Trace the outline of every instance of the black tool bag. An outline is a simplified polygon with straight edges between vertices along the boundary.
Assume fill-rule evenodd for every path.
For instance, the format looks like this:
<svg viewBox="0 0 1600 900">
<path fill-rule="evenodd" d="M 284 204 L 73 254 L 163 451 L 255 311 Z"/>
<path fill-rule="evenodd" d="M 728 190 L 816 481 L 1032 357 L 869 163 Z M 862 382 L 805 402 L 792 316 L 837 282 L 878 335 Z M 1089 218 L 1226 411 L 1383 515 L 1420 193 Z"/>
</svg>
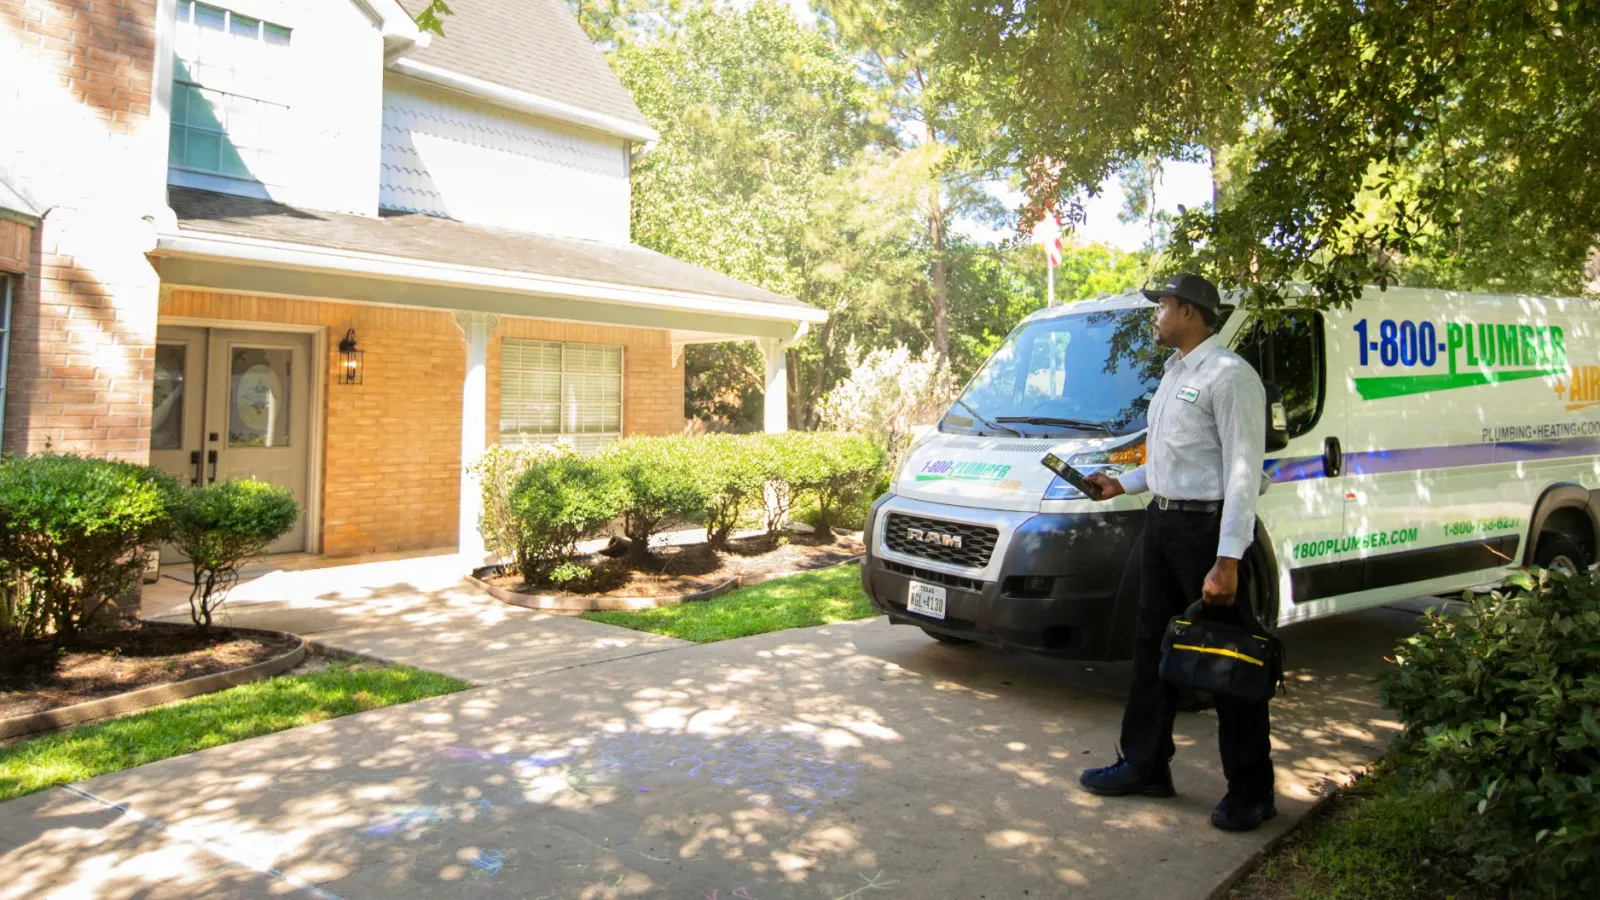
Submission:
<svg viewBox="0 0 1600 900">
<path fill-rule="evenodd" d="M 1219 697 L 1245 701 L 1268 701 L 1284 684 L 1284 654 L 1281 642 L 1260 625 L 1241 598 L 1233 607 L 1223 608 L 1217 612 L 1235 621 L 1221 621 L 1208 617 L 1209 609 L 1198 601 L 1169 621 L 1163 640 L 1159 674 L 1168 683 L 1210 693 Z"/>
</svg>

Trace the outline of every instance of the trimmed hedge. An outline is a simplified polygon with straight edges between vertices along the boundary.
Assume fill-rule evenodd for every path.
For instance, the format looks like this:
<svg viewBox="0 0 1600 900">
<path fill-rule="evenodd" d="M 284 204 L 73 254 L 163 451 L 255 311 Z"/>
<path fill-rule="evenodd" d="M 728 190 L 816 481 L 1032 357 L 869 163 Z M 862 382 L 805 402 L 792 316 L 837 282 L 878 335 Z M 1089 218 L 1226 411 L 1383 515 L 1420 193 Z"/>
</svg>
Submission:
<svg viewBox="0 0 1600 900">
<path fill-rule="evenodd" d="M 1468 599 L 1465 613 L 1445 616 L 1430 612 L 1420 633 L 1405 640 L 1395 654 L 1396 665 L 1382 673 L 1383 700 L 1406 725 L 1396 745 L 1410 775 L 1460 800 L 1468 820 L 1459 842 L 1477 860 L 1473 875 L 1494 893 L 1533 897 L 1600 897 L 1600 867 L 1595 866 L 1600 837 L 1600 589 L 1592 576 L 1533 570 L 1510 578 L 1506 591 Z"/>
<path fill-rule="evenodd" d="M 186 490 L 173 514 L 171 541 L 189 558 L 194 578 L 189 598 L 192 621 L 203 635 L 209 631 L 214 616 L 238 578 L 240 568 L 294 528 L 299 519 L 301 510 L 288 489 L 255 479 L 237 480 L 230 479 Z"/>
<path fill-rule="evenodd" d="M 744 518 L 759 511 L 770 533 L 779 530 L 797 496 L 816 505 L 819 532 L 827 536 L 844 511 L 860 503 L 865 493 L 881 482 L 886 462 L 884 452 L 865 437 L 827 433 L 772 434 L 632 438 L 617 442 L 592 459 L 569 457 L 531 462 L 512 493 L 509 506 L 516 532 L 515 566 L 524 579 L 535 583 L 548 580 L 554 569 L 572 555 L 579 540 L 596 536 L 620 517 L 635 562 L 648 555 L 651 538 L 669 528 L 692 522 L 704 522 L 709 544 L 721 547 Z"/>
</svg>

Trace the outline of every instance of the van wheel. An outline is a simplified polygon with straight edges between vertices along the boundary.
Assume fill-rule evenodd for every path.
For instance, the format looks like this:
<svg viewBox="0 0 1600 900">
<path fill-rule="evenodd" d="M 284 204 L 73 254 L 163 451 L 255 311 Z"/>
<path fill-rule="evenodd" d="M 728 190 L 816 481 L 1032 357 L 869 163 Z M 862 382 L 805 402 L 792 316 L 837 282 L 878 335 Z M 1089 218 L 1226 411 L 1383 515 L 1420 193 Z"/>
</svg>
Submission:
<svg viewBox="0 0 1600 900">
<path fill-rule="evenodd" d="M 1534 565 L 1540 567 L 1562 572 L 1569 575 L 1574 575 L 1585 570 L 1588 564 L 1584 551 L 1572 538 L 1562 532 L 1544 532 L 1540 537 L 1536 547 Z"/>
<path fill-rule="evenodd" d="M 922 628 L 925 634 L 942 643 L 954 646 L 970 645 L 974 643 L 971 639 L 961 638 L 948 635 L 923 627 Z"/>
</svg>

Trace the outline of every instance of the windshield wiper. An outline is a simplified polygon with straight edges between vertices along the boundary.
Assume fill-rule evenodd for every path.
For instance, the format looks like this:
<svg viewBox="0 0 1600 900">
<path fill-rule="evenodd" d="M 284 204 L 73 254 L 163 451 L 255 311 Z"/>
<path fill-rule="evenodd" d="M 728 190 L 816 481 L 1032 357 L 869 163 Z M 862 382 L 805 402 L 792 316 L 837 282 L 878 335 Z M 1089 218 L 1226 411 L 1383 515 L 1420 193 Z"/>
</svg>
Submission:
<svg viewBox="0 0 1600 900">
<path fill-rule="evenodd" d="M 1093 420 L 1064 417 L 1032 416 L 1022 417 L 998 417 L 997 421 L 1001 423 L 1015 423 L 1045 426 L 1055 425 L 1083 429 L 1089 429 L 1102 431 L 1109 435 L 1113 435 L 1113 431 L 1107 423 Z"/>
<path fill-rule="evenodd" d="M 998 425 L 985 418 L 969 405 L 962 400 L 958 398 L 953 401 L 968 412 L 980 423 L 993 430 L 1000 431 L 1006 431 L 1017 437 L 1025 437 L 1022 433 L 1016 429 Z"/>
</svg>

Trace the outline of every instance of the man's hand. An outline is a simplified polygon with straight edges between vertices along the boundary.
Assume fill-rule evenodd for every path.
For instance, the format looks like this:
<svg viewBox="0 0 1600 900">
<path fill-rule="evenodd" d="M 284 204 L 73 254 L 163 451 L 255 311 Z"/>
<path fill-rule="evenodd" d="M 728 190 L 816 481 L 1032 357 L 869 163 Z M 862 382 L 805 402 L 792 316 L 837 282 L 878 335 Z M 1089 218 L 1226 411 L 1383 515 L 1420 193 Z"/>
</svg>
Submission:
<svg viewBox="0 0 1600 900">
<path fill-rule="evenodd" d="M 1121 483 L 1101 472 L 1096 472 L 1085 477 L 1086 481 L 1097 489 L 1097 494 L 1090 498 L 1096 500 L 1108 500 L 1125 493 Z"/>
<path fill-rule="evenodd" d="M 1206 576 L 1202 588 L 1202 601 L 1206 606 L 1225 607 L 1233 605 L 1238 586 L 1238 560 L 1226 557 L 1218 557 L 1215 563 Z"/>
</svg>

